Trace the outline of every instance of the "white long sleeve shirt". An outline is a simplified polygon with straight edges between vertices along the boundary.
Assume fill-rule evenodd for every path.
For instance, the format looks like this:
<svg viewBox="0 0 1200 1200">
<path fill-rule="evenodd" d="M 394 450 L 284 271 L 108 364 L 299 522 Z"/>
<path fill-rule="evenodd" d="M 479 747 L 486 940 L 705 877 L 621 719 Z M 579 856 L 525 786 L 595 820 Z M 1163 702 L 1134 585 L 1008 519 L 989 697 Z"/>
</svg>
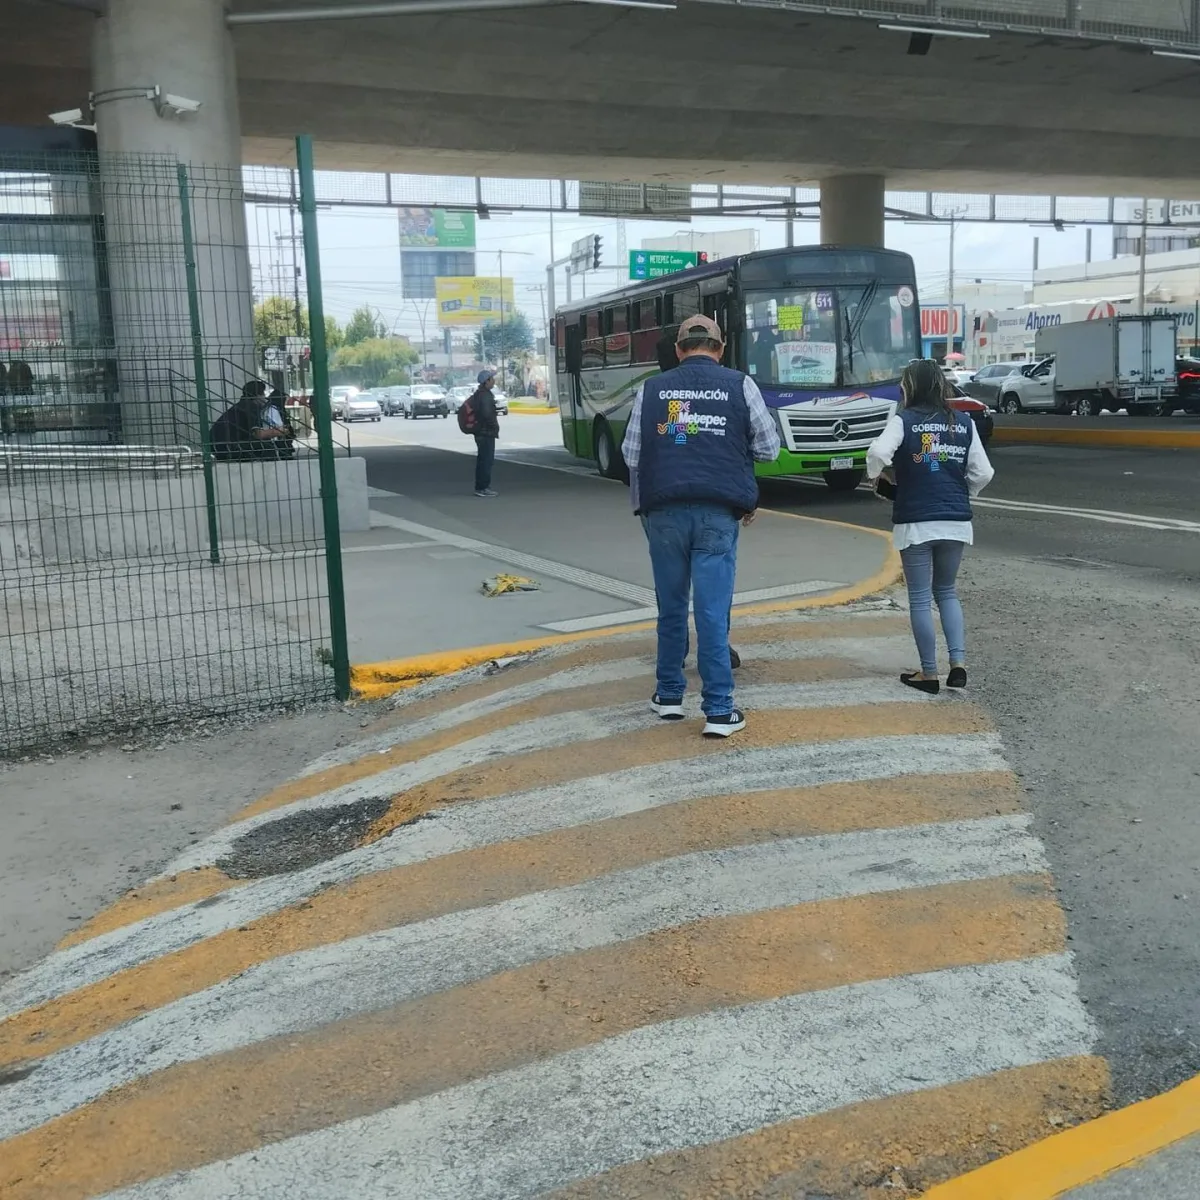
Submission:
<svg viewBox="0 0 1200 1200">
<path fill-rule="evenodd" d="M 896 524 L 893 529 L 893 544 L 898 551 L 915 545 L 938 540 L 959 541 L 973 545 L 973 523 L 969 521 L 925 521 Z M 867 451 L 867 474 L 874 481 L 885 468 L 892 466 L 896 452 L 904 442 L 904 426 L 900 415 L 893 415 Z M 965 466 L 965 471 L 969 494 L 973 497 L 979 494 L 994 477 L 994 470 L 972 422 L 971 427 L 971 441 Z"/>
</svg>

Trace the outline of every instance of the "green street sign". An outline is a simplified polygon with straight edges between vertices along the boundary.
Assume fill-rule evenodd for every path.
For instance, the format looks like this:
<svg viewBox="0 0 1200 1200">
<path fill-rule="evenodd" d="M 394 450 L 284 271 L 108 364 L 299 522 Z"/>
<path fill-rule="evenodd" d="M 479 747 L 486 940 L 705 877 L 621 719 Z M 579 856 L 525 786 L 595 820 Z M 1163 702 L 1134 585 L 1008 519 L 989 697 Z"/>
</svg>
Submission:
<svg viewBox="0 0 1200 1200">
<path fill-rule="evenodd" d="M 698 261 L 697 252 L 638 250 L 630 251 L 629 274 L 631 279 L 652 279 L 661 277 L 696 266 Z"/>
</svg>

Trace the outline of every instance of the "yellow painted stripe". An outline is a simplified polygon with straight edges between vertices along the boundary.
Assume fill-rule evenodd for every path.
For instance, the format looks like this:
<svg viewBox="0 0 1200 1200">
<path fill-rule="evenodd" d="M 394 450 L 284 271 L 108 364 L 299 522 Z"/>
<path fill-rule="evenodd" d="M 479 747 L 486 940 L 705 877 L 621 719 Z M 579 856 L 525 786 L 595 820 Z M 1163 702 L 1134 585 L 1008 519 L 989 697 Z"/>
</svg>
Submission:
<svg viewBox="0 0 1200 1200">
<path fill-rule="evenodd" d="M 1200 1131 L 1200 1076 L 1162 1095 L 1138 1103 L 1046 1139 L 1018 1153 L 946 1183 L 930 1192 L 928 1200 L 1047 1200 L 1111 1174 Z"/>
<path fill-rule="evenodd" d="M 1200 449 L 1200 430 L 1175 430 L 1168 428 L 1160 430 L 1128 429 L 1083 429 L 1054 427 L 1015 427 L 997 424 L 992 439 L 997 444 L 1026 444 L 1059 445 L 1092 448 L 1189 449 Z"/>
<path fill-rule="evenodd" d="M 422 814 L 449 804 L 553 786 L 629 768 L 745 749 L 834 741 L 857 737 L 982 732 L 992 728 L 986 716 L 971 704 L 919 705 L 897 703 L 804 710 L 778 710 L 754 712 L 732 748 L 724 739 L 701 739 L 696 722 L 664 722 L 644 730 L 578 744 L 569 752 L 556 747 L 459 769 L 395 795 L 388 811 L 372 825 L 363 842 L 375 841 Z"/>
<path fill-rule="evenodd" d="M 288 782 L 241 810 L 235 819 L 243 819 L 300 800 L 307 799 L 422 758 L 474 738 L 492 734 L 515 725 L 563 712 L 600 708 L 647 698 L 653 686 L 652 668 L 648 664 L 645 676 L 551 691 L 539 697 L 499 708 L 485 715 L 416 740 L 405 742 L 381 753 L 377 751 Z M 787 684 L 862 677 L 863 668 L 843 660 L 799 658 L 757 663 L 746 674 L 747 682 Z"/>
<path fill-rule="evenodd" d="M 317 893 L 309 901 L 132 968 L 0 1022 L 0 1068 L 11 1067 L 73 1045 L 148 1011 L 207 988 L 263 961 L 373 932 L 542 890 L 565 887 L 676 855 L 791 837 L 969 819 L 1018 811 L 1021 797 L 1015 778 L 1006 772 L 909 778 L 704 798 L 460 853 L 375 873 Z"/>
<path fill-rule="evenodd" d="M 548 960 L 376 1013 L 167 1069 L 0 1146 L 0 1193 L 10 1200 L 52 1195 L 58 1200 L 73 1200 L 257 1148 L 538 1059 L 578 1048 L 639 1027 L 732 1006 L 886 977 L 1060 952 L 1065 944 L 1065 922 L 1048 877 L 1020 876 L 807 904 L 743 916 L 703 920 L 629 942 Z"/>
<path fill-rule="evenodd" d="M 553 1194 L 553 1200 L 731 1200 L 735 1197 L 853 1196 L 873 1200 L 904 1200 L 958 1171 L 1038 1139 L 1051 1121 L 1067 1114 L 1084 1119 L 1102 1110 L 1109 1085 L 1105 1060 L 1081 1056 L 1012 1070 L 954 1085 L 859 1104 L 815 1117 L 783 1123 L 753 1134 L 657 1157 L 590 1178 Z M 987 1200 L 1002 1200 L 1002 1193 L 987 1192 Z M 937 1187 L 926 1196 L 942 1198 Z"/>
</svg>

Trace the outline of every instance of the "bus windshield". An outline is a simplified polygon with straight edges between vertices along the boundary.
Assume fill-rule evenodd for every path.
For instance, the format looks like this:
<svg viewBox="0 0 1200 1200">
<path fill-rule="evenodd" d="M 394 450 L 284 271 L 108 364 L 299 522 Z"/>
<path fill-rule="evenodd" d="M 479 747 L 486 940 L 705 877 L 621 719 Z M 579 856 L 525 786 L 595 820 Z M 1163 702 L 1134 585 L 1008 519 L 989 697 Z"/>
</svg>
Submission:
<svg viewBox="0 0 1200 1200">
<path fill-rule="evenodd" d="M 919 354 L 915 298 L 911 287 L 897 283 L 869 281 L 859 284 L 810 288 L 796 285 L 746 293 L 747 370 L 761 386 L 813 388 L 866 386 L 897 380 L 906 364 Z"/>
</svg>

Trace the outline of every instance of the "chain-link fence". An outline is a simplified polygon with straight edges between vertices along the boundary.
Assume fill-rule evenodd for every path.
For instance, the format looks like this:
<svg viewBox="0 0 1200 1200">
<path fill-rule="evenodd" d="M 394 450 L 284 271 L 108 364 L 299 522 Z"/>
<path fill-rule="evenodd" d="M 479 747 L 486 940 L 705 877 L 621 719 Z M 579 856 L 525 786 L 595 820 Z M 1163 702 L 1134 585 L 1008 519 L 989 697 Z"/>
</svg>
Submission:
<svg viewBox="0 0 1200 1200">
<path fill-rule="evenodd" d="M 336 660 L 344 655 L 344 628 L 331 621 L 326 546 L 337 534 L 337 509 L 332 487 L 323 506 L 319 442 L 307 394 L 294 371 L 263 372 L 265 348 L 280 352 L 280 333 L 256 322 L 254 264 L 276 259 L 296 225 L 293 205 L 247 209 L 241 171 L 179 164 L 163 157 L 0 154 L 0 753 L 71 737 L 333 696 Z M 296 354 L 307 344 L 306 308 L 290 284 L 276 299 L 273 311 L 290 313 Z M 299 234 L 286 250 L 303 256 Z"/>
</svg>

